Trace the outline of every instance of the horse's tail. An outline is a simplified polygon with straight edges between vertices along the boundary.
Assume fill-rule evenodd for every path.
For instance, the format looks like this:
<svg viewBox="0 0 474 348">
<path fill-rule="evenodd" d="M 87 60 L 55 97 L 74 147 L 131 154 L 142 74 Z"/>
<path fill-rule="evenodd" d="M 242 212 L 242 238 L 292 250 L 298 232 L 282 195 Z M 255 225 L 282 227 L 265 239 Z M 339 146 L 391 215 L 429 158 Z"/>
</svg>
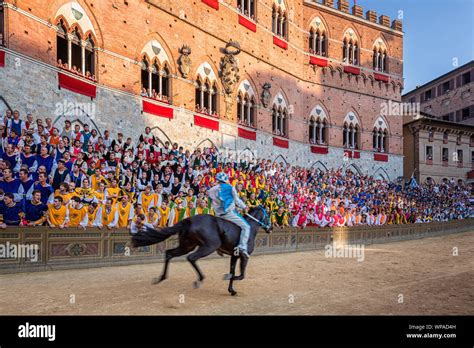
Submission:
<svg viewBox="0 0 474 348">
<path fill-rule="evenodd" d="M 170 227 L 155 229 L 147 227 L 140 231 L 132 237 L 132 243 L 133 247 L 137 247 L 151 245 L 161 242 L 178 233 L 183 230 L 184 224 L 183 222 L 179 222 L 179 223 Z"/>
</svg>

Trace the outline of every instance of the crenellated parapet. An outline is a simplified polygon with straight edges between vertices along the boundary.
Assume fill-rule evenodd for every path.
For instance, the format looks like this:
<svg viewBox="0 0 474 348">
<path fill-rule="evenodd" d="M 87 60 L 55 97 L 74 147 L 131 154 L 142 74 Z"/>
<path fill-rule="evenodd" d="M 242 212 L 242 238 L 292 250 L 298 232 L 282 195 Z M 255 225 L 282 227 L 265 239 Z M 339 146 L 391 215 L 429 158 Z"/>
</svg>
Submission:
<svg viewBox="0 0 474 348">
<path fill-rule="evenodd" d="M 364 17 L 364 10 L 362 6 L 354 4 L 351 9 L 349 5 L 349 0 L 338 0 L 336 7 L 334 0 L 322 0 L 321 4 L 344 13 L 350 14 L 357 17 L 366 19 L 366 20 L 386 27 L 398 31 L 402 31 L 402 22 L 399 20 L 395 20 L 391 21 L 389 16 L 383 14 L 377 17 L 377 12 L 373 10 L 367 10 Z M 313 0 L 315 2 L 317 1 Z"/>
</svg>

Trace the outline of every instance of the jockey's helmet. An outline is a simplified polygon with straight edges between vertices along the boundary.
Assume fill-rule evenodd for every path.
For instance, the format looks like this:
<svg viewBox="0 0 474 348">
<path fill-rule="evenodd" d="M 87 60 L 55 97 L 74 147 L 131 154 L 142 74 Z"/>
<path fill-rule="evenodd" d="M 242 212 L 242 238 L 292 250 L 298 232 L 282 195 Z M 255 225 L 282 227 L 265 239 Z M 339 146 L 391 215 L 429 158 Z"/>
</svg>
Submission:
<svg viewBox="0 0 474 348">
<path fill-rule="evenodd" d="M 226 183 L 228 182 L 228 178 L 227 174 L 223 172 L 219 172 L 216 176 L 216 180 L 220 182 Z"/>
</svg>

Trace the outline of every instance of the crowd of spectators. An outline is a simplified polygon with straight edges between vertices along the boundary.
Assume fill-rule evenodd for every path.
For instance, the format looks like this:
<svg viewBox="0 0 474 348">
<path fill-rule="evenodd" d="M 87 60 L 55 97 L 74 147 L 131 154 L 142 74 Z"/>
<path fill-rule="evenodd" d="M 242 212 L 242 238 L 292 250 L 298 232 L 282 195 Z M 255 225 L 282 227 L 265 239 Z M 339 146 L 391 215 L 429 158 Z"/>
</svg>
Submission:
<svg viewBox="0 0 474 348">
<path fill-rule="evenodd" d="M 157 93 L 155 89 L 152 89 L 150 93 L 150 89 L 144 88 L 143 87 L 140 95 L 143 97 L 145 97 L 149 98 L 163 102 L 170 104 L 170 100 L 169 100 L 168 96 Z"/>
<path fill-rule="evenodd" d="M 60 59 L 58 59 L 57 63 L 57 67 L 61 69 L 66 70 L 74 74 L 79 75 L 88 79 L 95 82 L 97 81 L 95 75 L 91 74 L 91 72 L 89 71 L 82 72 L 80 67 L 76 67 L 76 65 L 71 65 L 71 67 L 69 67 L 69 63 L 68 62 L 64 62 Z"/>
<path fill-rule="evenodd" d="M 152 134 L 150 127 L 146 127 L 138 139 L 126 138 L 120 133 L 113 137 L 107 129 L 102 134 L 85 124 L 72 124 L 68 119 L 62 124 L 53 124 L 52 118 L 41 119 L 29 114 L 23 119 L 18 111 L 7 110 L 0 125 L 1 142 L 0 149 L 0 226 L 37 226 L 46 225 L 56 228 L 74 227 L 127 228 L 137 216 L 158 227 L 173 225 L 184 218 L 200 214 L 213 214 L 206 191 L 215 184 L 215 174 L 225 171 L 248 208 L 263 205 L 268 209 L 275 227 L 342 226 L 423 223 L 467 218 L 470 214 L 471 185 L 464 185 L 451 180 L 435 185 L 409 185 L 381 180 L 342 169 L 334 169 L 324 172 L 314 168 L 309 169 L 262 159 L 235 162 L 223 156 L 212 146 L 190 150 L 167 141 L 163 142 Z"/>
</svg>

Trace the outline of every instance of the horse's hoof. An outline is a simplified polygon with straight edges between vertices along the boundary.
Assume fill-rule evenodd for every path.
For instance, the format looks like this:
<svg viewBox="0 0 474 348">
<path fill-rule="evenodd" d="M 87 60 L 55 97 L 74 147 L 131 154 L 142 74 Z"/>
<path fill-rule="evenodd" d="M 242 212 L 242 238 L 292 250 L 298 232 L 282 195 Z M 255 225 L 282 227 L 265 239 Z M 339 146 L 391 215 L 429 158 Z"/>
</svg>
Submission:
<svg viewBox="0 0 474 348">
<path fill-rule="evenodd" d="M 237 276 L 233 278 L 233 280 L 238 281 L 245 279 L 244 278 L 244 276 L 242 275 L 238 276 Z"/>
<path fill-rule="evenodd" d="M 193 283 L 193 288 L 196 289 L 200 288 L 201 283 L 200 281 L 196 281 L 194 282 Z"/>
<path fill-rule="evenodd" d="M 233 296 L 237 295 L 237 292 L 233 290 L 231 291 L 230 292 L 231 296 Z"/>
<path fill-rule="evenodd" d="M 229 274 L 225 274 L 223 278 L 223 280 L 231 280 L 233 276 L 232 274 L 228 273 Z"/>
<path fill-rule="evenodd" d="M 160 277 L 156 277 L 154 278 L 153 278 L 151 283 L 153 284 L 151 285 L 155 285 L 159 283 L 165 279 L 167 278 Z"/>
</svg>

